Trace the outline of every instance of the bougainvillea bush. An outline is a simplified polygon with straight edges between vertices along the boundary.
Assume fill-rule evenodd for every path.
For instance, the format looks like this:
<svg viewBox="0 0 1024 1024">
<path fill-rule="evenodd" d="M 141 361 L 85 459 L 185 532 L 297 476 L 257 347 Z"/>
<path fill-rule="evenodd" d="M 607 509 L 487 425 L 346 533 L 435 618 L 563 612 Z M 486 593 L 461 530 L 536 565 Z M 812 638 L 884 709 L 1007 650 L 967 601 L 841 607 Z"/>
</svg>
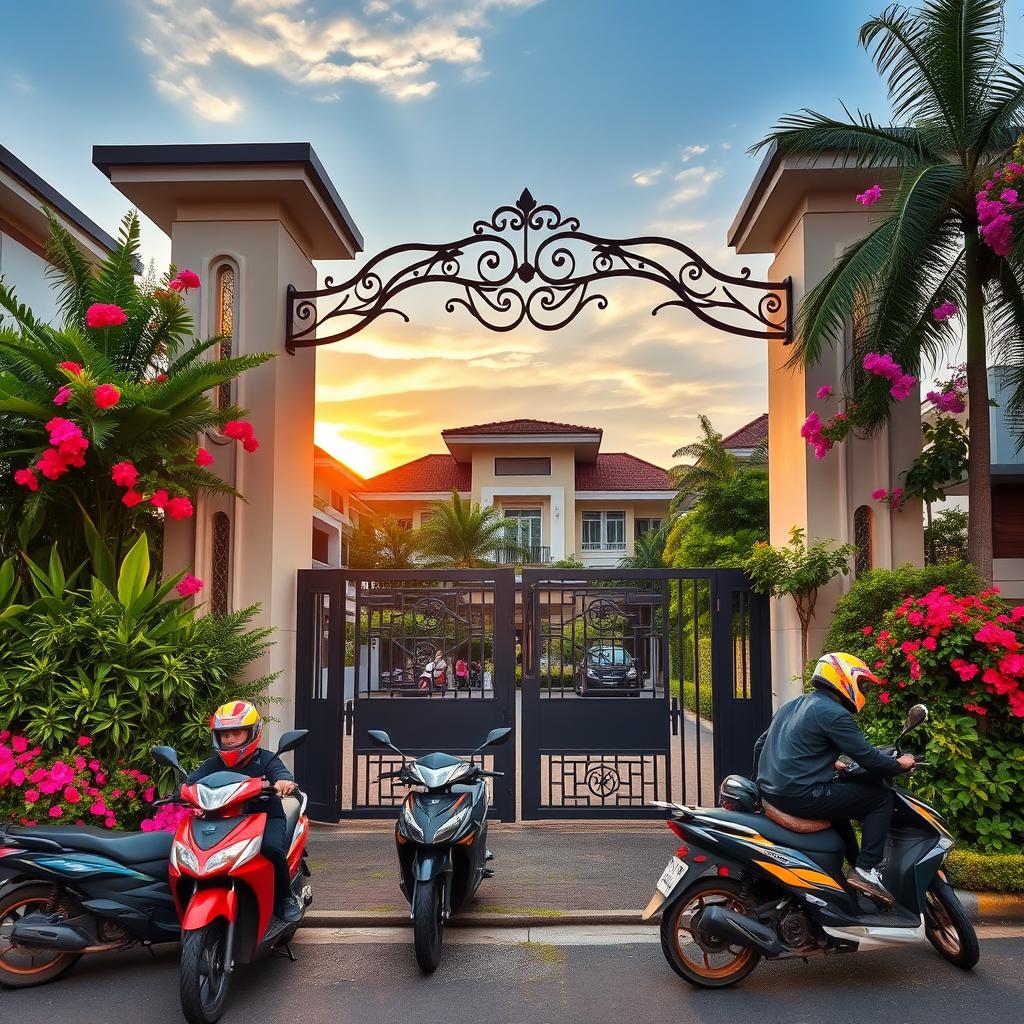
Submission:
<svg viewBox="0 0 1024 1024">
<path fill-rule="evenodd" d="M 915 747 L 925 744 L 930 765 L 911 777 L 909 786 L 948 815 L 959 838 L 987 850 L 1001 851 L 1024 845 L 1024 606 L 1012 608 L 993 589 L 958 597 L 940 584 L 919 597 L 907 596 L 875 625 L 863 625 L 859 649 L 851 651 L 867 660 L 884 682 L 878 693 L 873 691 L 861 716 L 874 743 L 893 742 L 911 705 L 925 703 L 931 712 L 928 723 L 907 742 Z"/>
<path fill-rule="evenodd" d="M 91 736 L 79 736 L 74 746 L 54 757 L 48 757 L 26 737 L 3 729 L 0 733 L 0 820 L 25 824 L 70 824 L 114 828 L 140 828 L 145 831 L 173 829 L 186 811 L 178 805 L 151 806 L 157 795 L 156 781 L 143 771 L 120 764 L 108 767 L 95 756 Z"/>
</svg>

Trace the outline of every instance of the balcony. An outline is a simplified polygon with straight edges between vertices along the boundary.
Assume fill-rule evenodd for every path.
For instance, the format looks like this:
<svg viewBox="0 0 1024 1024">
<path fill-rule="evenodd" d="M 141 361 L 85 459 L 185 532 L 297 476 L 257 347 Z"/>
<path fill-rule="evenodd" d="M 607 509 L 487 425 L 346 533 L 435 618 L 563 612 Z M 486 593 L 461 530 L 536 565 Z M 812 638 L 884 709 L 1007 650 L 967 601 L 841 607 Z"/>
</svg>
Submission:
<svg viewBox="0 0 1024 1024">
<path fill-rule="evenodd" d="M 517 547 L 496 549 L 492 556 L 496 564 L 517 565 L 547 565 L 551 563 L 550 547 L 537 545 L 521 545 Z"/>
</svg>

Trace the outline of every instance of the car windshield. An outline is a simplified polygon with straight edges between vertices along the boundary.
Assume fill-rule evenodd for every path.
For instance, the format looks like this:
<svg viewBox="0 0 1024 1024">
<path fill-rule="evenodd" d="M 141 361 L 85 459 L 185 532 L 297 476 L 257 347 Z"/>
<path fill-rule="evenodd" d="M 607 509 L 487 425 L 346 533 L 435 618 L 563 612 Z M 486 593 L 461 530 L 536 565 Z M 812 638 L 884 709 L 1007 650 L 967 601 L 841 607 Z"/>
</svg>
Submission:
<svg viewBox="0 0 1024 1024">
<path fill-rule="evenodd" d="M 629 665 L 631 661 L 630 656 L 622 649 L 606 647 L 599 647 L 597 648 L 592 648 L 589 654 L 589 659 L 593 664 L 600 665 Z"/>
</svg>

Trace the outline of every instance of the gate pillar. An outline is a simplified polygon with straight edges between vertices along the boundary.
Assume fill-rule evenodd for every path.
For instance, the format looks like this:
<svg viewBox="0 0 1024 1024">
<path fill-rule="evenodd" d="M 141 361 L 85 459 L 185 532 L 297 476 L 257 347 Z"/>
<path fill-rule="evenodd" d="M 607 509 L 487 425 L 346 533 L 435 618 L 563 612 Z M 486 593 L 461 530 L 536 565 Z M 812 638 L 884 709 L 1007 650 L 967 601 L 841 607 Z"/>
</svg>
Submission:
<svg viewBox="0 0 1024 1024">
<path fill-rule="evenodd" d="M 276 707 L 270 743 L 291 726 L 294 718 L 296 571 L 311 565 L 315 380 L 315 349 L 285 354 L 285 294 L 290 284 L 314 288 L 318 279 L 313 259 L 351 259 L 362 247 L 362 238 L 310 144 L 143 146 L 95 146 L 92 159 L 118 189 L 172 239 L 172 262 L 197 272 L 202 288 L 186 295 L 200 337 L 229 333 L 232 355 L 272 352 L 275 358 L 241 376 L 228 400 L 248 409 L 261 449 L 252 455 L 224 436 L 207 436 L 200 441 L 215 455 L 214 469 L 245 496 L 245 501 L 219 498 L 197 501 L 195 519 L 166 528 L 164 562 L 167 572 L 191 567 L 208 584 L 201 597 L 208 601 L 220 596 L 230 610 L 260 604 L 256 624 L 274 628 L 274 646 L 261 662 L 250 667 L 252 675 L 280 672 L 271 692 L 287 702 Z"/>
</svg>

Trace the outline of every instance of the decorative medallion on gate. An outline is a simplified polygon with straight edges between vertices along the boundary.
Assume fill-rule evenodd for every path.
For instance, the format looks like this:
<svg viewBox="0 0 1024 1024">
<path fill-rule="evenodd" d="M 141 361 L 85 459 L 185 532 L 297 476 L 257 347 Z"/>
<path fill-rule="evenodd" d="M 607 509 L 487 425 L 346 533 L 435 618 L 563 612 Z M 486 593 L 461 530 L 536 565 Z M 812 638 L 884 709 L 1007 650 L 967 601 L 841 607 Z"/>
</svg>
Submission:
<svg viewBox="0 0 1024 1024">
<path fill-rule="evenodd" d="M 448 243 L 410 243 L 394 246 L 371 258 L 354 277 L 337 285 L 327 276 L 323 289 L 300 291 L 290 286 L 287 294 L 286 349 L 326 344 L 354 335 L 388 312 L 409 321 L 409 317 L 396 303 L 402 293 L 416 286 L 433 283 L 454 286 L 458 291 L 443 302 L 447 313 L 462 308 L 486 328 L 499 332 L 512 331 L 525 321 L 540 330 L 553 331 L 566 326 L 589 304 L 605 310 L 609 299 L 592 286 L 618 277 L 646 280 L 665 288 L 671 296 L 653 307 L 652 315 L 669 306 L 685 308 L 715 329 L 750 338 L 792 340 L 792 280 L 777 282 L 753 280 L 747 267 L 735 276 L 718 271 L 685 243 L 654 235 L 615 240 L 582 232 L 578 218 L 564 215 L 553 205 L 538 203 L 526 188 L 514 205 L 499 206 L 488 218 L 474 223 L 471 235 Z M 327 324 L 330 333 L 316 333 Z M 317 300 L 327 300 L 322 311 Z"/>
<path fill-rule="evenodd" d="M 604 754 L 594 755 L 550 754 L 541 756 L 541 803 L 544 808 L 629 807 L 642 808 L 665 796 L 666 757 L 662 754 Z"/>
</svg>

